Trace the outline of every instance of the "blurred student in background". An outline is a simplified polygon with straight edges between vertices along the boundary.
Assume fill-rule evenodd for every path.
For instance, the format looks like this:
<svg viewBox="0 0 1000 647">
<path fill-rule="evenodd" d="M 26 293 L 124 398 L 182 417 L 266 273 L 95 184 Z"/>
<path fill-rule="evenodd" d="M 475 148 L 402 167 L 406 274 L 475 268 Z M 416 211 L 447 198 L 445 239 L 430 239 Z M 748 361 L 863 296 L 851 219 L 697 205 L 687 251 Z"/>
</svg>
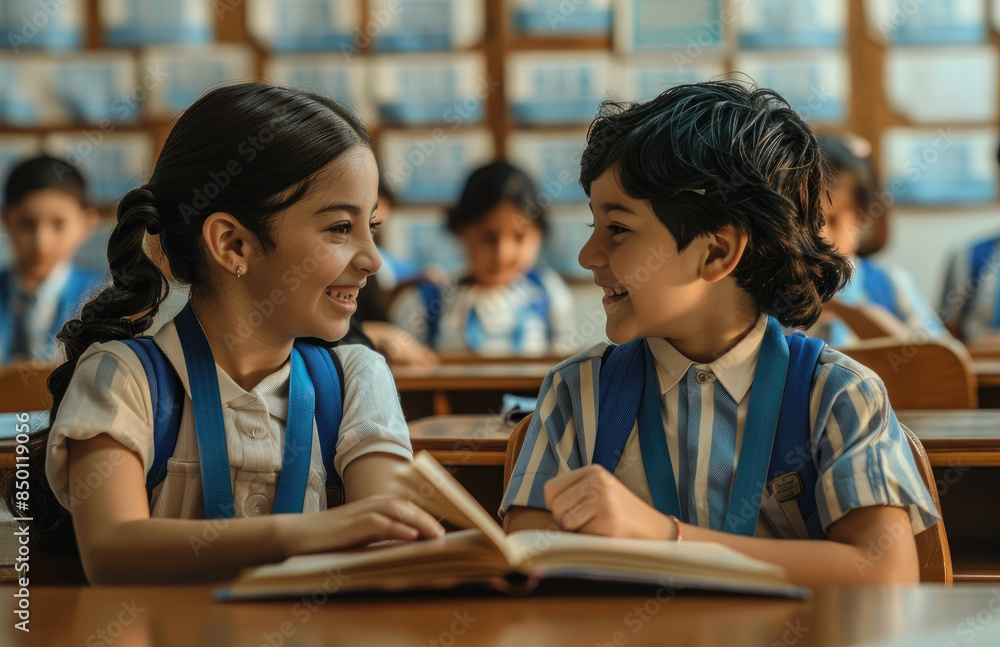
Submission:
<svg viewBox="0 0 1000 647">
<path fill-rule="evenodd" d="M 876 209 L 878 184 L 871 156 L 870 143 L 856 136 L 825 134 L 817 138 L 834 171 L 834 182 L 829 191 L 829 200 L 825 201 L 823 237 L 840 253 L 848 257 L 854 265 L 854 275 L 844 290 L 824 305 L 822 318 L 810 331 L 810 335 L 822 338 L 833 346 L 843 346 L 863 338 L 890 336 L 906 339 L 916 335 L 939 337 L 947 333 L 941 321 L 919 289 L 910 274 L 902 268 L 881 263 L 859 255 L 863 238 L 885 215 L 885 208 Z"/>
<path fill-rule="evenodd" d="M 459 238 L 465 253 L 465 273 L 454 283 L 421 282 L 403 292 L 391 305 L 390 319 L 439 353 L 471 353 L 496 356 L 570 354 L 574 323 L 572 296 L 568 288 L 555 271 L 537 266 L 547 224 L 536 184 L 524 171 L 504 161 L 496 161 L 478 169 L 470 175 L 458 203 L 448 214 L 448 228 Z"/>
<path fill-rule="evenodd" d="M 440 363 L 437 355 L 427 346 L 419 342 L 408 332 L 389 322 L 387 307 L 387 294 L 401 282 L 411 281 L 419 277 L 419 268 L 413 263 L 386 253 L 380 245 L 379 252 L 383 260 L 382 268 L 366 282 L 366 286 L 359 291 L 358 306 L 354 319 L 360 322 L 360 328 L 376 350 L 384 356 L 391 365 L 416 366 L 432 366 Z M 395 196 L 385 180 L 383 168 L 379 163 L 378 206 L 378 220 L 384 224 L 395 202 Z M 380 242 L 376 236 L 376 243 Z"/>
<path fill-rule="evenodd" d="M 948 328 L 955 336 L 973 348 L 978 347 L 1000 348 L 1000 279 L 997 274 L 1000 263 L 1000 236 L 995 235 L 973 242 L 951 253 L 946 263 L 947 270 L 940 308 Z M 1000 150 L 998 150 L 998 162 L 1000 162 Z"/>
<path fill-rule="evenodd" d="M 97 211 L 88 205 L 85 179 L 77 169 L 62 160 L 47 156 L 40 156 L 23 161 L 14 168 L 6 180 L 0 214 L 13 251 L 12 263 L 0 271 L 0 364 L 18 360 L 52 360 L 55 355 L 55 336 L 65 322 L 77 315 L 84 302 L 103 280 L 102 273 L 75 267 L 72 261 L 78 250 L 92 234 L 99 220 Z"/>
</svg>

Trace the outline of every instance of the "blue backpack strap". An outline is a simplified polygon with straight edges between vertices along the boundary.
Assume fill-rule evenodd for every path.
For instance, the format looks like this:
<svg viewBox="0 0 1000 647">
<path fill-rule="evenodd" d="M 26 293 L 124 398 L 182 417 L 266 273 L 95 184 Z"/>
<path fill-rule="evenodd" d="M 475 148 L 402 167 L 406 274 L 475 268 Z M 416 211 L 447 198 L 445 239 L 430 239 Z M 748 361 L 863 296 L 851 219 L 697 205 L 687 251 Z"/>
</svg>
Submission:
<svg viewBox="0 0 1000 647">
<path fill-rule="evenodd" d="M 605 352 L 600 369 L 597 435 L 592 463 L 601 465 L 613 474 L 623 452 L 629 435 L 637 419 L 645 378 L 645 355 L 643 339 L 636 339 L 622 345 L 611 347 Z"/>
<path fill-rule="evenodd" d="M 899 316 L 897 301 L 895 291 L 889 275 L 885 269 L 866 259 L 858 259 L 858 264 L 862 270 L 863 289 L 871 301 L 885 308 L 894 315 Z"/>
<path fill-rule="evenodd" d="M 425 304 L 426 314 L 425 316 L 427 328 L 427 343 L 431 348 L 435 347 L 438 334 L 440 318 L 443 309 L 441 301 L 442 290 L 440 285 L 431 281 L 421 281 L 415 284 L 415 286 L 422 296 Z M 434 304 L 438 304 L 436 308 Z"/>
<path fill-rule="evenodd" d="M 146 486 L 150 492 L 165 478 L 167 471 L 167 461 L 172 455 L 177 442 L 184 399 L 184 389 L 179 377 L 166 357 L 150 336 L 120 340 L 133 350 L 143 365 L 150 391 L 152 408 L 154 419 L 154 452 L 151 464 L 147 472 Z"/>
<path fill-rule="evenodd" d="M 525 276 L 528 281 L 539 288 L 530 303 L 531 310 L 539 316 L 545 323 L 548 341 L 551 343 L 553 338 L 553 330 L 550 318 L 550 308 L 548 292 L 543 280 L 540 272 L 536 269 L 532 269 Z"/>
<path fill-rule="evenodd" d="M 991 259 L 996 252 L 999 244 L 1000 246 L 1000 238 L 992 238 L 975 244 L 971 249 L 970 254 L 970 284 L 976 287 L 976 292 L 978 292 L 981 280 Z M 965 301 L 962 307 L 962 314 L 963 318 L 967 315 L 972 305 L 974 295 L 970 295 Z"/>
<path fill-rule="evenodd" d="M 819 475 L 811 450 L 811 428 L 809 414 L 810 396 L 816 367 L 820 354 L 826 346 L 824 340 L 808 337 L 799 332 L 787 337 L 789 349 L 789 364 L 784 387 L 778 423 L 768 473 L 769 484 L 775 477 L 791 472 L 796 472 L 801 476 L 804 492 L 797 497 L 798 506 L 810 535 L 814 539 L 826 538 L 819 515 L 815 492 L 818 483 Z"/>
<path fill-rule="evenodd" d="M 338 435 L 343 413 L 344 393 L 343 370 L 335 351 L 297 339 L 295 344 L 303 358 L 308 373 L 315 389 L 315 416 L 322 457 L 328 481 L 338 479 L 334 464 Z"/>
</svg>

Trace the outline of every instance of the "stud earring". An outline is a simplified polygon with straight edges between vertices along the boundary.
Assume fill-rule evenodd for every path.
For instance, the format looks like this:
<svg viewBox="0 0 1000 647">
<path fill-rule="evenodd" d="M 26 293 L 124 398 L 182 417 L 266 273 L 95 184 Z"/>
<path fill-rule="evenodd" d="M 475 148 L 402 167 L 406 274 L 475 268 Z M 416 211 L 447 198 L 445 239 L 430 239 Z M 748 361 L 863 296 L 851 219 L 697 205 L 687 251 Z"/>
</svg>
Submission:
<svg viewBox="0 0 1000 647">
<path fill-rule="evenodd" d="M 242 265 L 238 265 L 236 269 L 236 274 L 237 278 L 241 278 L 241 277 L 243 273 L 244 269 Z"/>
</svg>

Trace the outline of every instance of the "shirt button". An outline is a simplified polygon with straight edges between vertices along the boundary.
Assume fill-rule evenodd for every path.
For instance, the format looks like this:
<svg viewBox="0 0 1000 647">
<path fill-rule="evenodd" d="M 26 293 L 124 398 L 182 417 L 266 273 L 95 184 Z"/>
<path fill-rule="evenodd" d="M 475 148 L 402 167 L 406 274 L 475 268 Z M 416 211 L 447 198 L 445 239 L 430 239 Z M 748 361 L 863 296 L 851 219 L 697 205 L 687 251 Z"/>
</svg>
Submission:
<svg viewBox="0 0 1000 647">
<path fill-rule="evenodd" d="M 250 496 L 246 499 L 244 506 L 244 511 L 247 517 L 254 517 L 269 514 L 271 510 L 271 504 L 267 498 L 263 495 L 258 493 Z"/>
<path fill-rule="evenodd" d="M 264 435 L 264 431 L 262 428 L 258 427 L 254 427 L 252 430 L 250 435 L 254 438 L 259 438 L 263 436 Z"/>
<path fill-rule="evenodd" d="M 700 384 L 704 384 L 715 379 L 715 375 L 709 371 L 699 370 L 696 375 L 696 381 Z"/>
</svg>

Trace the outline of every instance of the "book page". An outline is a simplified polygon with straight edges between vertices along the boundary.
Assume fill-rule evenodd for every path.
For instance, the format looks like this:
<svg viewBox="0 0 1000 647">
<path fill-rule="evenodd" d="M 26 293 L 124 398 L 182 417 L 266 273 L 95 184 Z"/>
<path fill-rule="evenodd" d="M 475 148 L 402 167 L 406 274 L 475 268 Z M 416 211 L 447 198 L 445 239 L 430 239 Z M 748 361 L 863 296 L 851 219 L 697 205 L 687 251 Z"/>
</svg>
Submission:
<svg viewBox="0 0 1000 647">
<path fill-rule="evenodd" d="M 412 463 L 401 467 L 398 477 L 409 487 L 408 499 L 433 514 L 463 528 L 475 528 L 480 530 L 488 541 L 503 555 L 513 570 L 520 566 L 521 558 L 518 549 L 508 542 L 502 529 L 472 496 L 425 450 L 416 454 Z"/>
</svg>

